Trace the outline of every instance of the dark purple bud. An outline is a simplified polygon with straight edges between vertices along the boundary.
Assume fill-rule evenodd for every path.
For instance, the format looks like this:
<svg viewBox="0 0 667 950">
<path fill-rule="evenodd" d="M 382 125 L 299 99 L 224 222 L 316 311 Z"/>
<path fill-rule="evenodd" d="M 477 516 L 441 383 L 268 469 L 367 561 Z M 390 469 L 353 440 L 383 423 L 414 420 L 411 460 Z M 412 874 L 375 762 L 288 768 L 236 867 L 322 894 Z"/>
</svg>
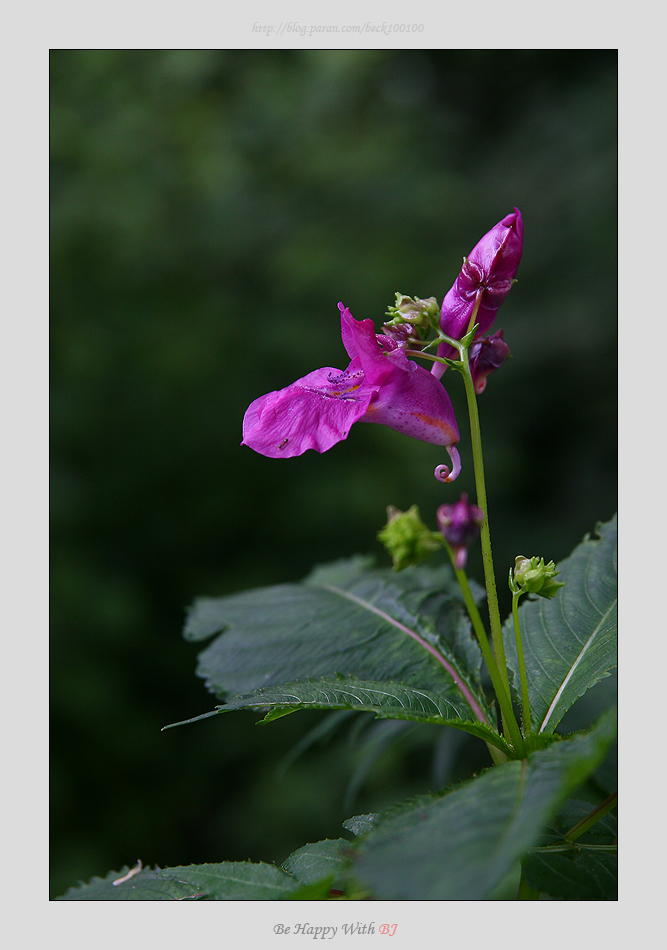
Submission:
<svg viewBox="0 0 667 950">
<path fill-rule="evenodd" d="M 485 518 L 484 512 L 477 506 L 469 504 L 467 493 L 462 493 L 460 500 L 454 504 L 445 504 L 439 507 L 437 514 L 438 526 L 443 536 L 454 552 L 454 561 L 457 569 L 463 569 L 467 560 L 467 551 L 470 545 L 476 541 L 480 533 L 480 528 Z"/>
<path fill-rule="evenodd" d="M 501 328 L 492 336 L 473 341 L 470 351 L 470 367 L 474 384 L 475 391 L 478 395 L 485 390 L 487 376 L 499 369 L 504 362 L 510 355 L 510 349 L 503 339 L 503 332 Z"/>
</svg>

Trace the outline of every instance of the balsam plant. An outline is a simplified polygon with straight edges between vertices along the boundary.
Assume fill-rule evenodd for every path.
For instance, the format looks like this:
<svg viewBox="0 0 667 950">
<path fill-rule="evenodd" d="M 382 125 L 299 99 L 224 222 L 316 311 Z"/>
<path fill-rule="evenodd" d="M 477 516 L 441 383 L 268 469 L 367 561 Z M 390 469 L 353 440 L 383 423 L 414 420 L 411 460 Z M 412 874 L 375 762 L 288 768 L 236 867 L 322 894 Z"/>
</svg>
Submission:
<svg viewBox="0 0 667 950">
<path fill-rule="evenodd" d="M 245 413 L 242 444 L 273 458 L 292 457 L 312 448 L 321 453 L 347 437 L 354 422 L 375 422 L 448 450 L 450 465 L 438 464 L 434 477 L 449 486 L 460 472 L 459 429 L 442 379 L 448 369 L 462 376 L 468 406 L 476 491 L 474 505 L 465 494 L 443 502 L 435 515 L 438 531 L 428 528 L 415 505 L 403 513 L 392 506 L 378 536 L 392 557 L 392 569 L 358 557 L 315 568 L 305 580 L 196 602 L 187 616 L 185 638 L 211 642 L 199 655 L 198 673 L 222 703 L 199 719 L 238 710 L 262 710 L 265 723 L 303 709 L 350 710 L 467 732 L 487 745 L 489 767 L 459 785 L 397 805 L 387 813 L 351 816 L 343 825 L 349 836 L 306 844 L 278 865 L 234 862 L 162 869 L 128 868 L 69 890 L 63 899 L 462 900 L 498 899 L 513 881 L 515 899 L 616 900 L 616 793 L 607 787 L 596 802 L 582 787 L 604 761 L 615 737 L 615 710 L 606 709 L 591 728 L 568 735 L 556 731 L 567 710 L 616 666 L 616 519 L 600 525 L 559 566 L 541 556 L 518 556 L 509 572 L 512 617 L 501 623 L 493 561 L 477 398 L 510 353 L 501 330 L 486 336 L 514 282 L 524 245 L 521 213 L 516 209 L 480 239 L 442 302 L 398 294 L 379 335 L 371 320 L 357 321 L 341 302 L 341 334 L 350 362 L 345 371 L 327 366 L 254 401 Z M 465 572 L 468 549 L 481 542 L 485 592 Z M 443 547 L 452 564 L 435 567 L 422 563 Z"/>
</svg>

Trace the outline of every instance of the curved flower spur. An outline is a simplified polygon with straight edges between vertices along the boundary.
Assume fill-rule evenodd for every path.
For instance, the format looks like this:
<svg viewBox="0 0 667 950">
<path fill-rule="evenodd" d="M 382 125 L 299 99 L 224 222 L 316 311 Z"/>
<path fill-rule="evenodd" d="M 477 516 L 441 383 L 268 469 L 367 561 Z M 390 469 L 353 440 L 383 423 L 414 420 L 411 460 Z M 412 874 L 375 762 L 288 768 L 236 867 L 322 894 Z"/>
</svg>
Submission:
<svg viewBox="0 0 667 950">
<path fill-rule="evenodd" d="M 274 458 L 286 458 L 300 455 L 310 448 L 322 453 L 346 438 L 354 422 L 375 422 L 422 441 L 446 447 L 454 465 L 447 480 L 452 481 L 461 469 L 456 445 L 460 437 L 451 401 L 441 382 L 430 372 L 410 360 L 396 340 L 376 333 L 372 320 L 357 321 L 340 302 L 342 340 L 351 361 L 345 371 L 327 367 L 315 370 L 284 389 L 261 396 L 250 405 L 244 416 L 242 443 L 263 455 Z"/>
</svg>

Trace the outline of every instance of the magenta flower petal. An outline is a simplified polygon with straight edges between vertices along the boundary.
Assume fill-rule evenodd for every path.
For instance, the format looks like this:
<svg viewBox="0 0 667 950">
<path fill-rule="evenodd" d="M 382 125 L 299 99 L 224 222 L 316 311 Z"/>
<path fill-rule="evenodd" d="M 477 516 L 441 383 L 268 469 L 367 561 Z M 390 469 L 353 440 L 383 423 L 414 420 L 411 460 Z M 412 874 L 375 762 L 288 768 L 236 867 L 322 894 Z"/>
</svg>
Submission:
<svg viewBox="0 0 667 950">
<path fill-rule="evenodd" d="M 368 319 L 359 321 L 352 317 L 349 308 L 345 308 L 343 304 L 339 302 L 338 306 L 341 312 L 341 333 L 343 344 L 352 360 L 358 359 L 364 374 L 367 383 L 371 385 L 379 385 L 391 373 L 392 369 L 385 356 L 386 351 L 398 348 L 398 344 L 386 337 L 381 338 L 384 343 L 384 348 L 380 343 L 372 320 Z"/>
<path fill-rule="evenodd" d="M 254 401 L 246 412 L 243 425 L 243 443 L 262 454 L 274 458 L 300 455 L 310 448 L 322 453 L 347 436 L 351 427 L 357 421 L 376 422 L 423 441 L 450 447 L 459 441 L 459 434 L 451 402 L 442 384 L 428 371 L 410 361 L 394 341 L 385 336 L 376 336 L 372 320 L 356 321 L 346 307 L 339 303 L 341 314 L 341 335 L 352 362 L 344 372 L 328 367 L 314 371 L 281 391 L 270 393 Z"/>
<path fill-rule="evenodd" d="M 424 368 L 410 361 L 399 348 L 385 355 L 386 360 L 393 368 L 360 421 L 380 423 L 411 437 L 437 445 L 451 445 L 459 441 L 459 433 L 451 401 L 441 382 Z"/>
<path fill-rule="evenodd" d="M 351 427 L 366 412 L 372 396 L 372 390 L 366 388 L 362 391 L 363 375 L 354 360 L 343 374 L 339 369 L 327 367 L 316 370 L 280 391 L 276 391 L 260 397 L 251 404 L 245 414 L 243 424 L 243 444 L 268 457 L 283 458 L 298 456 L 310 448 L 322 453 L 347 437 Z"/>
</svg>

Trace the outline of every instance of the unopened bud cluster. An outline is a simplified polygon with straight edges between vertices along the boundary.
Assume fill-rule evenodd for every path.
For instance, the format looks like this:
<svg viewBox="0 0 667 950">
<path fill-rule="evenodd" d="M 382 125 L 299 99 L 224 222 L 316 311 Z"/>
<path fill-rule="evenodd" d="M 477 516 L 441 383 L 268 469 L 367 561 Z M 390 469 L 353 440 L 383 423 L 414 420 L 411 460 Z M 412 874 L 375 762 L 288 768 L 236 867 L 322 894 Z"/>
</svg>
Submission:
<svg viewBox="0 0 667 950">
<path fill-rule="evenodd" d="M 565 584 L 554 580 L 555 576 L 561 572 L 556 571 L 554 561 L 545 564 L 544 558 L 516 556 L 514 568 L 509 571 L 509 582 L 510 590 L 514 593 L 532 593 L 547 598 L 553 598 Z"/>
<path fill-rule="evenodd" d="M 418 506 L 413 505 L 404 512 L 390 505 L 387 509 L 387 523 L 377 536 L 392 557 L 394 570 L 400 570 L 410 565 L 416 565 L 428 557 L 443 545 L 440 533 L 432 531 L 422 522 Z"/>
<path fill-rule="evenodd" d="M 440 314 L 440 308 L 435 297 L 425 298 L 413 298 L 397 292 L 395 296 L 395 303 L 388 308 L 386 315 L 391 318 L 385 326 L 397 326 L 408 324 L 423 330 L 427 330 L 438 325 Z"/>
</svg>

